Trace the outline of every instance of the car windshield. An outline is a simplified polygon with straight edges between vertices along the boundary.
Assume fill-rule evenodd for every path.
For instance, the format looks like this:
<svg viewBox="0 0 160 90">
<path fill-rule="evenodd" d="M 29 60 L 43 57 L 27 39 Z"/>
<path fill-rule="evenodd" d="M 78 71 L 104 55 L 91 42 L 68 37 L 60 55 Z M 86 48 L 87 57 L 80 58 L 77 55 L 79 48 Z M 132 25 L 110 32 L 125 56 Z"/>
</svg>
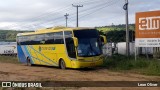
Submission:
<svg viewBox="0 0 160 90">
<path fill-rule="evenodd" d="M 93 56 L 97 56 L 101 54 L 102 54 L 101 47 L 100 49 L 100 44 L 99 35 L 97 30 L 93 29 L 94 30 L 78 30 L 74 31 L 74 36 L 78 38 L 78 49 L 77 47 L 78 51 L 78 56 L 83 57 Z"/>
</svg>

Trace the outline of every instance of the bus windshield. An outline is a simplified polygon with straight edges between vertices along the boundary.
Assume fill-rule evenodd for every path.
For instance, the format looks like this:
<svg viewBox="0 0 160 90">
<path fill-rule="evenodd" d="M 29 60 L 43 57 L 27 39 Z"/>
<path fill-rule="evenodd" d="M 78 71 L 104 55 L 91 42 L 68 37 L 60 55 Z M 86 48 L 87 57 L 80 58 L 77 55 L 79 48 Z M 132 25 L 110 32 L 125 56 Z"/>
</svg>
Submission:
<svg viewBox="0 0 160 90">
<path fill-rule="evenodd" d="M 102 54 L 102 52 L 100 46 L 101 43 L 99 37 L 98 31 L 94 29 L 92 31 L 92 29 L 90 30 L 75 30 L 74 32 L 74 36 L 78 38 L 78 49 L 77 47 L 78 51 L 78 56 L 82 57 L 97 56 Z"/>
</svg>

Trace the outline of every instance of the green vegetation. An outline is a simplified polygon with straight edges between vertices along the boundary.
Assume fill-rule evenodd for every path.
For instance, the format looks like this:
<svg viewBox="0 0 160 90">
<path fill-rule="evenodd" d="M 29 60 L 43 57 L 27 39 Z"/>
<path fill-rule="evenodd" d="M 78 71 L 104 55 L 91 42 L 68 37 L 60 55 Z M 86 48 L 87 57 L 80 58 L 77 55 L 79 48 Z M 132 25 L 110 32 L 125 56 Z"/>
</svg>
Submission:
<svg viewBox="0 0 160 90">
<path fill-rule="evenodd" d="M 0 41 L 16 41 L 16 36 L 18 33 L 29 32 L 27 31 L 23 31 L 9 30 L 0 30 Z"/>
<path fill-rule="evenodd" d="M 160 61 L 155 59 L 151 59 L 147 60 L 146 58 L 142 57 L 137 58 L 136 62 L 134 58 L 135 57 L 129 57 L 129 58 L 125 56 L 119 55 L 115 55 L 111 57 L 107 57 L 103 66 L 108 68 L 109 70 L 118 71 L 127 71 L 137 73 L 148 75 L 155 75 L 160 76 Z"/>
<path fill-rule="evenodd" d="M 0 56 L 0 62 L 9 63 L 18 63 L 18 61 L 17 57 L 13 56 Z"/>
<path fill-rule="evenodd" d="M 121 24 L 119 25 L 113 25 L 107 26 L 97 27 L 98 30 L 101 31 L 105 32 L 117 30 L 118 31 L 124 30 L 122 31 L 126 30 L 126 28 L 125 24 Z M 129 30 L 130 30 L 134 31 L 135 29 L 135 24 L 129 24 Z"/>
<path fill-rule="evenodd" d="M 126 31 L 125 26 L 125 24 L 120 24 L 122 25 L 112 25 L 108 26 L 96 27 L 100 32 L 100 34 L 106 35 L 108 43 L 109 42 L 124 42 L 125 40 L 125 36 L 126 34 L 125 29 Z M 20 33 L 27 32 L 29 31 L 24 31 L 8 30 L 0 30 L 0 41 L 16 41 L 16 37 L 17 33 Z M 134 39 L 134 35 L 135 37 L 134 32 L 135 28 L 135 24 L 129 24 L 130 36 L 130 41 L 133 41 Z"/>
<path fill-rule="evenodd" d="M 97 27 L 98 31 L 99 29 L 100 34 L 105 35 L 106 35 L 108 43 L 109 42 L 125 42 L 126 38 L 126 27 L 123 23 L 123 25 L 113 25 L 109 26 Z M 135 29 L 135 24 L 129 24 L 129 31 L 130 41 L 134 41 L 135 35 L 135 31 L 134 33 Z"/>
<path fill-rule="evenodd" d="M 126 40 L 126 31 L 122 30 L 121 31 L 115 30 L 113 31 L 106 32 L 107 41 L 110 42 L 125 42 Z M 130 39 L 129 37 L 130 41 L 131 42 L 135 40 L 135 35 L 133 31 L 129 31 L 129 33 Z"/>
</svg>

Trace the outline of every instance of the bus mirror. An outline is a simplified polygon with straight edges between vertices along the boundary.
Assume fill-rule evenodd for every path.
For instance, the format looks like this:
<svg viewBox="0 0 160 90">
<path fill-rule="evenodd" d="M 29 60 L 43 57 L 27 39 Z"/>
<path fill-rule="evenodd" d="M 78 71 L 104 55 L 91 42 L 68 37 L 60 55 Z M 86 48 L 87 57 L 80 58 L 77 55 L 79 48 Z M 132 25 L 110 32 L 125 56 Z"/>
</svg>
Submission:
<svg viewBox="0 0 160 90">
<path fill-rule="evenodd" d="M 106 44 L 107 42 L 106 36 L 102 35 L 101 34 L 100 38 L 103 44 Z"/>
<path fill-rule="evenodd" d="M 72 37 L 74 42 L 75 47 L 78 47 L 78 39 L 76 37 Z"/>
</svg>

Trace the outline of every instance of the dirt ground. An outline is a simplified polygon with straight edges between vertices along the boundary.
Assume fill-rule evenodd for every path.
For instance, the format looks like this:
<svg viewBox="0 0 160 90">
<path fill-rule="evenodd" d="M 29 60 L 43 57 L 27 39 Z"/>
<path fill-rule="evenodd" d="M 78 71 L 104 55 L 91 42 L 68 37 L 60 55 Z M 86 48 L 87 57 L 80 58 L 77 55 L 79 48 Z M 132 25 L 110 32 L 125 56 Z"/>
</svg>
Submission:
<svg viewBox="0 0 160 90">
<path fill-rule="evenodd" d="M 58 81 L 160 81 L 160 77 L 158 76 L 148 76 L 136 74 L 131 73 L 113 72 L 106 70 L 108 69 L 100 68 L 90 69 L 84 70 L 86 69 L 74 70 L 72 69 L 62 70 L 58 68 L 53 67 L 39 66 L 27 66 L 23 64 L 2 63 L 1 63 L 0 64 L 0 81 L 51 81 L 49 80 Z M 99 88 L 98 90 L 107 90 L 105 89 L 114 90 L 131 90 L 134 88 L 130 88 L 122 87 L 120 88 Z M 141 90 L 159 90 L 159 88 L 139 88 L 135 87 L 134 89 Z M 96 88 L 91 88 L 83 87 L 77 89 L 84 90 L 96 90 L 98 89 Z"/>
</svg>

